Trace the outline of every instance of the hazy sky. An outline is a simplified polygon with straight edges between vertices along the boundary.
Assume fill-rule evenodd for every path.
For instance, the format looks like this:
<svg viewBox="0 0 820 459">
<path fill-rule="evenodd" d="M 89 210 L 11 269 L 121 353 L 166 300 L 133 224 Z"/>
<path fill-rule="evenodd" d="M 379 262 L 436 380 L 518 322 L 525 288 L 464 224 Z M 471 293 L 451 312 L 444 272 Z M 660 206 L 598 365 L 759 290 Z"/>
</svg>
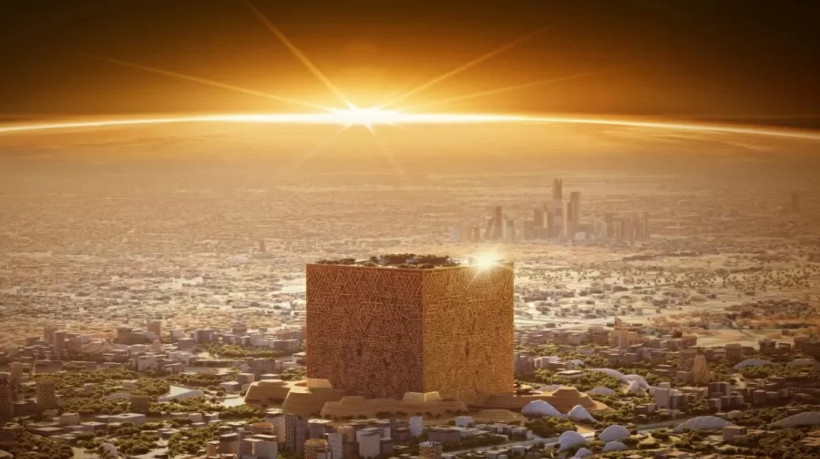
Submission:
<svg viewBox="0 0 820 459">
<path fill-rule="evenodd" d="M 291 1 L 255 0 L 257 7 L 297 45 L 352 100 L 364 105 L 381 102 L 548 24 L 549 29 L 470 69 L 415 94 L 403 103 L 412 104 L 593 71 L 584 77 L 447 104 L 429 106 L 429 110 L 578 113 L 707 117 L 761 121 L 767 123 L 816 126 L 820 101 L 820 18 L 811 1 L 543 1 Z M 69 0 L 5 0 L 0 3 L 0 115 L 11 119 L 22 115 L 257 111 L 301 111 L 302 107 L 154 74 L 81 55 L 90 53 L 322 104 L 338 104 L 338 100 L 262 25 L 241 0 L 126 0 L 91 1 Z"/>
</svg>

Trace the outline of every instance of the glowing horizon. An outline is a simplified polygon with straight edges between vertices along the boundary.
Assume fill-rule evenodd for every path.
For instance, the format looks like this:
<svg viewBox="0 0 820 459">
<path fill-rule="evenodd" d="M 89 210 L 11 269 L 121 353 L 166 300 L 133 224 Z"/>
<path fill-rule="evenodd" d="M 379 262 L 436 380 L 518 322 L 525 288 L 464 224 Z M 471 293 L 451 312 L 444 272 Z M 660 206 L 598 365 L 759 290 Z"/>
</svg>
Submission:
<svg viewBox="0 0 820 459">
<path fill-rule="evenodd" d="M 58 121 L 0 125 L 0 134 L 11 134 L 29 132 L 173 124 L 230 123 L 265 124 L 289 125 L 293 124 L 316 125 L 361 126 L 369 128 L 373 126 L 494 124 L 566 124 L 611 126 L 752 135 L 810 140 L 820 140 L 820 132 L 790 128 L 764 127 L 753 125 L 685 122 L 672 120 L 644 120 L 609 117 L 594 117 L 555 115 L 537 115 L 486 113 L 408 113 L 395 110 L 383 110 L 376 107 L 361 108 L 355 106 L 348 109 L 337 109 L 324 113 L 247 113 L 165 116 L 138 118 L 128 118 L 87 119 L 80 121 Z"/>
</svg>

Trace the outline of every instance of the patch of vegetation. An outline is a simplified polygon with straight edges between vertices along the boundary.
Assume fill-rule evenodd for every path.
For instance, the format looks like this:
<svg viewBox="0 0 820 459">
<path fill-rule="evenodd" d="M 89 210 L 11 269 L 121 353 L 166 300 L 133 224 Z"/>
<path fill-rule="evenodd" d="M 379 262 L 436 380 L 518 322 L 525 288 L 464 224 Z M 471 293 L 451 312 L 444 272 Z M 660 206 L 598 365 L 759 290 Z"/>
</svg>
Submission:
<svg viewBox="0 0 820 459">
<path fill-rule="evenodd" d="M 634 394 L 627 394 L 607 396 L 595 396 L 597 400 L 607 405 L 611 409 L 594 414 L 600 424 L 627 424 L 633 422 L 635 418 L 635 407 L 649 403 L 655 403 L 651 395 L 644 393 L 636 393 Z M 659 419 L 657 413 L 650 415 L 648 421 L 654 421 Z"/>
<path fill-rule="evenodd" d="M 820 411 L 820 405 L 811 404 L 809 405 L 792 405 L 786 406 L 745 410 L 741 414 L 741 416 L 734 421 L 736 424 L 751 427 L 756 427 L 768 424 L 782 419 L 796 412 L 809 411 Z"/>
<path fill-rule="evenodd" d="M 244 419 L 244 420 L 257 418 L 261 422 L 264 417 L 265 413 L 263 410 L 254 407 L 250 405 L 239 405 L 237 406 L 227 407 L 221 410 L 220 418 L 226 420 Z"/>
<path fill-rule="evenodd" d="M 451 451 L 465 449 L 471 449 L 476 448 L 496 445 L 504 443 L 507 440 L 504 436 L 492 434 L 487 435 L 483 435 L 464 438 L 457 444 L 447 445 L 442 446 L 444 451 Z"/>
<path fill-rule="evenodd" d="M 570 430 L 576 430 L 575 424 L 568 420 L 554 417 L 545 417 L 538 419 L 530 420 L 526 422 L 525 426 L 531 430 L 536 435 L 547 438 L 558 436 L 564 432 Z"/>
<path fill-rule="evenodd" d="M 24 431 L 20 436 L 17 444 L 10 452 L 18 459 L 69 459 L 75 456 L 72 449 L 68 444 L 61 441 L 35 435 Z"/>
<path fill-rule="evenodd" d="M 188 454 L 195 455 L 199 450 L 205 446 L 206 442 L 217 439 L 218 435 L 218 428 L 219 424 L 215 423 L 203 427 L 191 428 L 187 428 L 170 436 L 168 441 L 169 457 L 175 457 Z"/>
<path fill-rule="evenodd" d="M 316 262 L 318 264 L 322 264 L 343 265 L 352 265 L 356 263 L 356 258 L 342 258 L 340 259 L 323 259 Z"/>
<path fill-rule="evenodd" d="M 196 387 L 203 387 L 218 386 L 222 381 L 222 377 L 217 375 L 201 373 L 181 373 L 168 376 L 166 380 L 173 384 L 177 384 L 185 386 Z"/>
<path fill-rule="evenodd" d="M 159 436 L 153 432 L 140 432 L 135 435 L 115 438 L 112 442 L 120 453 L 128 455 L 141 455 L 150 452 L 151 450 L 159 447 Z"/>
<path fill-rule="evenodd" d="M 284 381 L 294 381 L 303 379 L 306 377 L 306 373 L 304 367 L 298 367 L 296 368 L 291 368 L 286 370 L 281 374 L 280 378 Z"/>
<path fill-rule="evenodd" d="M 570 378 L 560 376 L 551 370 L 539 369 L 535 373 L 535 377 L 538 382 L 546 384 L 558 384 L 576 387 L 580 391 L 584 392 L 596 387 L 606 387 L 615 390 L 620 390 L 622 384 L 620 379 L 601 372 L 585 372 L 580 377 Z"/>
<path fill-rule="evenodd" d="M 276 358 L 287 354 L 283 352 L 267 348 L 257 347 L 247 347 L 229 344 L 211 343 L 204 345 L 205 350 L 212 355 L 221 358 L 237 358 L 241 359 L 248 358 Z"/>
<path fill-rule="evenodd" d="M 81 415 L 97 415 L 101 414 L 110 415 L 124 413 L 128 411 L 129 399 L 111 400 L 104 398 L 76 397 L 69 397 L 64 400 L 64 412 L 75 412 Z"/>
<path fill-rule="evenodd" d="M 447 256 L 442 256 L 429 254 L 425 255 L 419 255 L 411 253 L 396 253 L 394 254 L 385 254 L 378 256 L 371 256 L 366 262 L 357 262 L 355 258 L 326 259 L 320 260 L 315 263 L 320 264 L 351 265 L 357 264 L 370 267 L 385 266 L 413 269 L 431 269 L 439 267 L 447 267 L 458 266 L 461 264 Z"/>
<path fill-rule="evenodd" d="M 752 437 L 749 444 L 750 448 L 757 457 L 768 457 L 776 459 L 799 459 L 813 457 L 817 457 L 817 448 L 804 444 L 803 441 L 807 435 L 809 428 L 801 429 L 785 429 Z"/>
<path fill-rule="evenodd" d="M 100 384 L 114 380 L 135 380 L 139 378 L 139 374 L 134 371 L 123 368 L 105 368 L 96 371 L 80 370 L 76 371 L 75 370 L 44 374 L 39 379 L 49 379 L 53 381 L 58 391 L 63 391 L 67 388 L 82 388 L 83 385 L 89 383 Z"/>
<path fill-rule="evenodd" d="M 148 414 L 152 416 L 159 416 L 162 412 L 171 413 L 203 413 L 219 411 L 223 408 L 220 404 L 211 402 L 204 397 L 197 397 L 193 398 L 173 400 L 166 402 L 152 403 L 149 408 Z"/>
<path fill-rule="evenodd" d="M 788 379 L 796 379 L 816 382 L 820 381 L 818 374 L 812 367 L 791 367 L 781 364 L 774 364 L 755 367 L 747 367 L 740 370 L 743 377 L 747 379 L 755 379 L 773 377 L 780 377 Z"/>
</svg>

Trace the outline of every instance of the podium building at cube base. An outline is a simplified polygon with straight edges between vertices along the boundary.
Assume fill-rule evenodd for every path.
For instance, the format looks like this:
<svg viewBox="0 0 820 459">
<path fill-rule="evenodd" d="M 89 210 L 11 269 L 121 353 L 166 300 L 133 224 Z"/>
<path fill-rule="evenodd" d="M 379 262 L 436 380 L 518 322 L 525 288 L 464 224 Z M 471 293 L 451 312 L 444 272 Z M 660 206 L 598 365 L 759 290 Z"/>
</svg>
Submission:
<svg viewBox="0 0 820 459">
<path fill-rule="evenodd" d="M 366 263 L 345 260 L 308 264 L 307 269 L 307 322 L 306 326 L 307 378 L 327 379 L 334 388 L 346 390 L 349 394 L 375 398 L 402 398 L 406 392 L 439 392 L 441 397 L 458 399 L 467 404 L 478 402 L 483 396 L 512 391 L 514 383 L 513 264 L 506 261 L 483 264 L 457 263 L 446 257 L 422 257 L 400 260 L 383 258 Z M 430 259 L 447 262 L 438 264 L 424 262 Z"/>
</svg>

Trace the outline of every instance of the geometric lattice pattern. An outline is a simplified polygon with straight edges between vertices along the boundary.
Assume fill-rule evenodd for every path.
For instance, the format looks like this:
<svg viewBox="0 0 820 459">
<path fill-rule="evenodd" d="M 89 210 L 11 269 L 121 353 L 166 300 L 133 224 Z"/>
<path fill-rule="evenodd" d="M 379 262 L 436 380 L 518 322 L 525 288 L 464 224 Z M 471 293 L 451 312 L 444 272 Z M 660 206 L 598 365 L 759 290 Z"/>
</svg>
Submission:
<svg viewBox="0 0 820 459">
<path fill-rule="evenodd" d="M 443 398 L 457 398 L 468 404 L 475 401 L 480 395 L 511 391 L 513 387 L 513 273 L 511 264 L 480 270 L 473 266 L 426 269 L 389 268 L 322 264 L 309 264 L 307 268 L 306 291 L 307 303 L 306 346 L 308 357 L 307 377 L 328 379 L 333 387 L 347 390 L 355 395 L 401 399 L 406 392 L 439 392 Z"/>
<path fill-rule="evenodd" d="M 483 269 L 472 267 L 430 270 L 425 274 L 424 287 L 424 378 L 427 391 L 436 390 L 445 398 L 456 398 L 467 404 L 473 403 L 479 396 L 513 391 L 514 382 L 514 288 L 512 263 Z"/>
</svg>

